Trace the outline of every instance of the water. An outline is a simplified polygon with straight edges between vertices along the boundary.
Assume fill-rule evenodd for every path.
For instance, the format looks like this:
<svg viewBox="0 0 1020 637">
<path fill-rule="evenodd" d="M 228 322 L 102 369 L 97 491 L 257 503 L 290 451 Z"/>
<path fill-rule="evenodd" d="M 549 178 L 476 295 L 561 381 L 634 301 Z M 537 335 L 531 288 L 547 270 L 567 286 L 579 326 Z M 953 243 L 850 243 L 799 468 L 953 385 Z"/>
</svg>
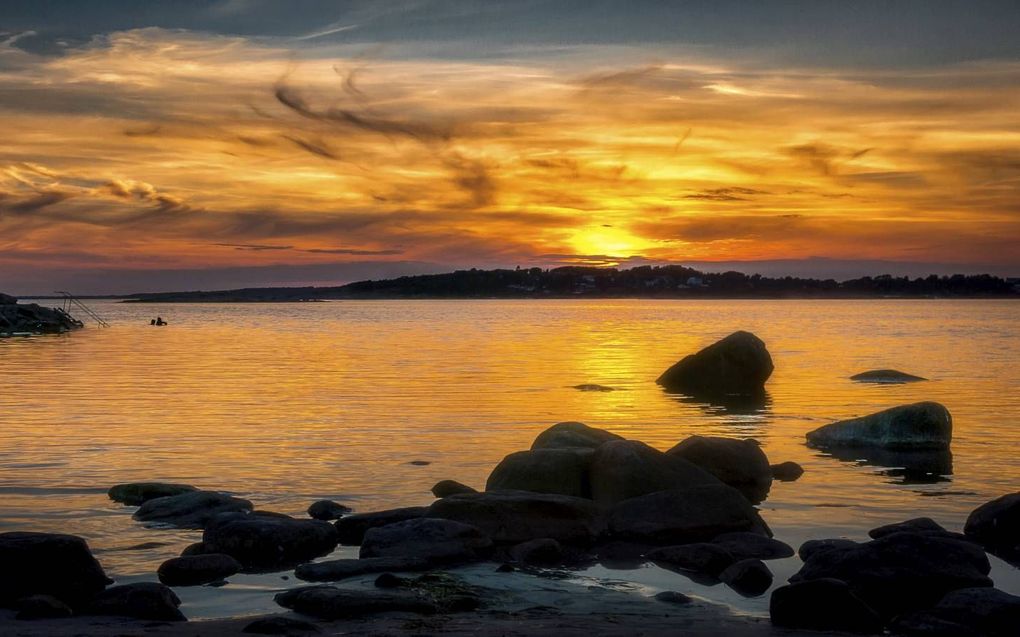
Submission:
<svg viewBox="0 0 1020 637">
<path fill-rule="evenodd" d="M 429 503 L 431 484 L 448 477 L 481 488 L 490 469 L 507 453 L 528 447 L 536 434 L 557 421 L 578 420 L 666 449 L 693 433 L 757 438 L 772 461 L 796 460 L 807 472 L 797 483 L 776 483 L 761 510 L 778 537 L 796 547 L 807 538 L 841 536 L 862 540 L 872 526 L 927 514 L 956 531 L 979 503 L 1020 488 L 1019 304 L 1009 301 L 756 301 L 528 300 L 524 301 L 389 301 L 288 304 L 146 305 L 96 301 L 94 308 L 114 326 L 65 336 L 0 340 L 0 530 L 61 531 L 85 536 L 107 570 L 120 581 L 152 580 L 155 567 L 200 536 L 192 531 L 145 529 L 130 519 L 131 509 L 108 501 L 104 491 L 117 482 L 156 480 L 184 482 L 240 494 L 264 508 L 300 516 L 316 498 L 336 499 L 362 510 Z M 827 422 L 923 399 L 945 403 L 954 416 L 952 475 L 941 481 L 917 482 L 879 463 L 840 461 L 804 446 L 804 433 Z M 767 343 L 776 364 L 765 407 L 733 410 L 669 396 L 653 382 L 670 363 L 739 328 L 753 331 Z M 276 610 L 270 593 L 295 583 L 285 574 L 234 577 L 223 589 L 181 589 L 189 617 L 217 617 Z M 596 566 L 584 575 L 636 582 L 648 590 L 677 589 L 725 603 L 742 612 L 765 613 L 768 596 L 744 600 L 723 586 L 707 587 L 653 566 L 624 572 Z M 890 367 L 930 378 L 931 382 L 886 386 L 853 383 L 847 377 L 862 370 Z M 1018 570 L 994 559 L 993 577 L 1000 588 L 1020 594 Z M 793 559 L 769 562 L 779 585 L 800 566 Z M 570 386 L 592 382 L 617 388 L 615 392 L 579 392 Z M 162 329 L 147 325 L 157 313 L 171 323 Z M 132 549 L 147 542 L 166 543 L 154 548 Z"/>
</svg>

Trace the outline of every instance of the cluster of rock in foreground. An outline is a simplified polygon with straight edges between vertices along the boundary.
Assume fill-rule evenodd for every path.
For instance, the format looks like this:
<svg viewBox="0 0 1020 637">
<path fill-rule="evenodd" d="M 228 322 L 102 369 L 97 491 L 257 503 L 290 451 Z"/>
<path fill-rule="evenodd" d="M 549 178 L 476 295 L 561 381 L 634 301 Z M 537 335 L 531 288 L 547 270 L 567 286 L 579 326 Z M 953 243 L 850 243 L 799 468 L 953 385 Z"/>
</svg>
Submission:
<svg viewBox="0 0 1020 637">
<path fill-rule="evenodd" d="M 0 293 L 0 334 L 44 334 L 61 333 L 83 327 L 82 323 L 68 314 L 58 309 L 44 307 L 37 304 L 19 304 L 17 298 L 9 295 Z"/>
</svg>

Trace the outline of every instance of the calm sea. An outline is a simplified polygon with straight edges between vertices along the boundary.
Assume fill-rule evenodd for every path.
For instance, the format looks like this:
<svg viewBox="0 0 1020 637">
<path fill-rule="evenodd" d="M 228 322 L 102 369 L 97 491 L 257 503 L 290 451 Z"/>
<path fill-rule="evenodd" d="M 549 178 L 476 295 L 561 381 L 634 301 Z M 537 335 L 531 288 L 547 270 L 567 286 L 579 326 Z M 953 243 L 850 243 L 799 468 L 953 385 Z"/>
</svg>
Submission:
<svg viewBox="0 0 1020 637">
<path fill-rule="evenodd" d="M 807 538 L 840 536 L 861 539 L 876 525 L 925 514 L 958 531 L 971 510 L 988 499 L 1020 489 L 1020 303 L 1008 301 L 888 300 L 860 301 L 763 301 L 526 300 L 522 301 L 394 301 L 269 304 L 150 305 L 94 302 L 93 307 L 113 325 L 63 336 L 0 340 L 0 530 L 61 531 L 85 536 L 108 571 L 123 582 L 151 579 L 157 565 L 200 537 L 196 532 L 146 529 L 130 519 L 132 509 L 109 502 L 104 492 L 114 483 L 147 480 L 176 481 L 241 494 L 263 508 L 299 515 L 317 498 L 337 499 L 363 511 L 430 502 L 430 485 L 447 477 L 481 488 L 490 469 L 507 453 L 529 447 L 536 433 L 558 421 L 578 420 L 666 449 L 692 433 L 757 438 L 773 462 L 794 460 L 807 470 L 797 483 L 776 483 L 761 510 L 777 537 L 795 546 Z M 954 417 L 951 475 L 929 481 L 898 470 L 896 458 L 833 458 L 804 446 L 804 432 L 831 421 L 923 399 L 945 403 Z M 767 343 L 776 365 L 765 405 L 736 408 L 705 404 L 665 394 L 653 380 L 674 361 L 737 329 L 752 330 Z M 296 583 L 285 574 L 235 576 L 226 588 L 181 589 L 189 617 L 214 617 L 276 610 L 271 593 Z M 746 601 L 722 586 L 708 587 L 651 566 L 627 571 L 595 567 L 578 576 L 631 582 L 639 591 L 678 590 L 728 604 L 744 612 L 765 613 L 768 596 Z M 858 384 L 847 379 L 856 372 L 887 366 L 932 379 L 928 382 L 889 386 Z M 1020 594 L 1018 570 L 994 559 L 993 576 L 1000 588 Z M 800 566 L 793 559 L 770 562 L 779 585 Z M 580 392 L 571 386 L 593 382 L 615 388 L 614 392 Z M 160 329 L 148 324 L 157 314 L 171 324 Z"/>
</svg>

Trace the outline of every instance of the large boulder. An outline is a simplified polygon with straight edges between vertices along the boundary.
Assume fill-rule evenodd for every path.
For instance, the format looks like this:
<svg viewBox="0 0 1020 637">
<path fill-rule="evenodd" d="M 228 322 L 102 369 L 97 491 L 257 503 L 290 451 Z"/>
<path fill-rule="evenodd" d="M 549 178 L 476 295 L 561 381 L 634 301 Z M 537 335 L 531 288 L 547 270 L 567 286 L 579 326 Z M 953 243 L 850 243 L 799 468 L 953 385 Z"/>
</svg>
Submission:
<svg viewBox="0 0 1020 637">
<path fill-rule="evenodd" d="M 531 449 L 564 448 L 587 448 L 594 449 L 606 442 L 613 440 L 623 440 L 621 436 L 604 430 L 591 427 L 579 422 L 559 422 L 538 435 L 532 445 Z"/>
<path fill-rule="evenodd" d="M 470 561 L 484 557 L 491 549 L 493 541 L 474 526 L 452 520 L 422 517 L 370 529 L 365 534 L 360 550 L 360 558 L 393 557 L 411 557 L 424 556 L 435 560 L 454 561 Z"/>
<path fill-rule="evenodd" d="M 549 448 L 512 453 L 505 457 L 491 472 L 486 483 L 486 491 L 513 490 L 558 494 L 585 498 L 590 497 L 591 491 L 588 480 L 588 471 L 593 452 L 589 449 L 579 448 Z"/>
<path fill-rule="evenodd" d="M 59 534 L 28 532 L 0 532 L 0 606 L 9 606 L 21 598 L 37 595 L 52 596 L 73 607 L 80 605 L 104 590 L 109 581 L 102 567 L 93 556 L 85 540 L 76 536 Z"/>
<path fill-rule="evenodd" d="M 17 332 L 25 332 L 41 334 L 46 333 L 62 333 L 83 327 L 82 323 L 62 310 L 44 307 L 37 304 L 19 304 L 15 298 L 3 294 L 3 302 L 0 302 L 0 333 Z"/>
<path fill-rule="evenodd" d="M 770 599 L 770 615 L 772 624 L 784 628 L 826 631 L 842 631 L 862 633 L 881 633 L 883 628 L 883 622 L 879 615 L 843 581 L 830 578 L 820 578 L 788 585 L 775 589 Z"/>
<path fill-rule="evenodd" d="M 341 589 L 329 586 L 312 586 L 289 590 L 276 595 L 274 599 L 280 605 L 301 614 L 327 620 L 333 620 L 358 617 L 387 612 L 408 612 L 422 614 L 434 614 L 439 610 L 436 605 L 415 592 Z"/>
<path fill-rule="evenodd" d="M 880 369 L 876 370 L 870 370 L 850 376 L 850 379 L 859 382 L 885 384 L 899 384 L 912 382 L 924 381 L 928 379 L 896 370 L 890 369 Z"/>
<path fill-rule="evenodd" d="M 234 514 L 220 517 L 204 530 L 202 542 L 207 552 L 225 554 L 237 559 L 246 569 L 264 569 L 297 564 L 329 553 L 337 546 L 337 531 L 333 525 L 325 521 L 271 516 Z"/>
<path fill-rule="evenodd" d="M 448 497 L 447 496 L 465 493 L 477 493 L 477 490 L 454 480 L 440 480 L 432 487 L 431 491 L 434 496 L 438 498 Z"/>
<path fill-rule="evenodd" d="M 140 521 L 154 523 L 181 528 L 202 529 L 217 516 L 223 513 L 249 512 L 254 508 L 250 501 L 211 491 L 192 491 L 170 496 L 159 497 L 145 501 L 134 514 L 134 518 Z"/>
<path fill-rule="evenodd" d="M 773 580 L 773 575 L 769 568 L 760 559 L 751 558 L 738 561 L 721 572 L 718 577 L 735 591 L 745 597 L 756 597 L 762 595 L 771 587 Z"/>
<path fill-rule="evenodd" d="M 999 497 L 978 507 L 968 517 L 963 530 L 966 536 L 980 543 L 996 554 L 1014 563 L 1020 564 L 1020 492 Z"/>
<path fill-rule="evenodd" d="M 860 546 L 858 542 L 844 538 L 827 538 L 823 539 L 815 539 L 804 542 L 799 548 L 797 553 L 799 558 L 806 563 L 812 556 L 826 551 L 851 549 Z"/>
<path fill-rule="evenodd" d="M 568 544 L 590 544 L 604 531 L 604 522 L 597 506 L 590 500 L 561 495 L 514 491 L 455 495 L 435 501 L 428 509 L 426 517 L 449 519 L 475 526 L 497 543 L 516 544 L 534 539 L 549 538 Z"/>
<path fill-rule="evenodd" d="M 596 449 L 591 459 L 589 478 L 592 499 L 601 505 L 608 506 L 639 496 L 671 489 L 682 489 L 699 485 L 718 485 L 720 481 L 703 469 L 682 458 L 668 455 L 639 441 L 628 440 L 608 441 Z"/>
<path fill-rule="evenodd" d="M 194 486 L 183 484 L 152 482 L 139 482 L 137 483 L 128 483 L 115 485 L 108 490 L 108 497 L 114 501 L 133 506 L 137 506 L 156 498 L 172 496 L 193 492 L 197 490 Z"/>
<path fill-rule="evenodd" d="M 849 584 L 854 593 L 885 618 L 930 606 L 951 591 L 962 588 L 991 586 L 989 562 L 983 550 L 971 543 L 938 535 L 918 533 L 894 533 L 878 539 L 852 547 L 816 552 L 809 557 L 799 572 L 790 578 L 791 583 L 830 578 L 841 580 Z"/>
<path fill-rule="evenodd" d="M 941 404 L 934 402 L 922 402 L 913 404 L 898 406 L 865 416 L 837 422 L 818 428 L 806 434 L 809 445 L 822 448 L 833 447 L 878 447 L 897 450 L 944 449 L 949 447 L 952 437 L 952 419 L 948 410 Z"/>
<path fill-rule="evenodd" d="M 611 508 L 608 513 L 608 531 L 614 538 L 665 544 L 679 544 L 708 541 L 726 532 L 748 531 L 766 535 L 772 535 L 756 510 L 740 492 L 726 485 L 718 484 L 695 486 L 689 488 L 656 492 L 623 501 Z"/>
<path fill-rule="evenodd" d="M 772 471 L 767 457 L 755 441 L 730 438 L 694 435 L 686 439 L 667 451 L 667 455 L 682 458 L 706 470 L 724 483 L 737 488 L 751 501 L 755 503 L 762 501 L 768 493 L 773 480 Z"/>
<path fill-rule="evenodd" d="M 867 534 L 873 539 L 878 539 L 896 533 L 918 533 L 927 534 L 932 533 L 945 536 L 953 535 L 939 524 L 932 519 L 927 517 L 918 517 L 895 523 L 885 525 L 871 529 Z"/>
<path fill-rule="evenodd" d="M 111 587 L 100 594 L 89 604 L 83 613 L 91 615 L 117 616 L 148 620 L 167 621 L 187 621 L 179 609 L 181 601 L 171 589 L 162 584 L 145 582 Z"/>
<path fill-rule="evenodd" d="M 696 542 L 690 544 L 667 546 L 654 549 L 646 553 L 646 558 L 658 564 L 667 566 L 671 568 L 717 576 L 723 571 L 737 561 L 731 553 L 721 546 L 712 543 Z"/>
<path fill-rule="evenodd" d="M 346 545 L 360 545 L 367 530 L 372 528 L 421 517 L 426 513 L 428 507 L 405 507 L 374 512 L 360 513 L 343 517 L 336 521 L 335 525 L 340 543 Z"/>
<path fill-rule="evenodd" d="M 747 532 L 731 532 L 719 535 L 712 540 L 714 544 L 724 549 L 737 560 L 741 560 L 753 558 L 764 560 L 780 559 L 792 557 L 795 553 L 792 547 L 783 542 L 759 533 Z"/>
<path fill-rule="evenodd" d="M 697 396 L 758 395 L 764 393 L 764 386 L 774 369 L 773 361 L 763 341 L 750 332 L 738 331 L 692 355 L 688 355 L 665 371 L 656 381 L 668 391 L 679 392 Z"/>
<path fill-rule="evenodd" d="M 157 571 L 158 579 L 164 584 L 170 586 L 195 586 L 219 581 L 226 577 L 236 574 L 243 568 L 242 564 L 232 557 L 225 554 L 212 553 L 173 558 L 162 563 Z"/>
<path fill-rule="evenodd" d="M 1020 597 L 992 588 L 966 588 L 950 592 L 931 609 L 907 614 L 897 619 L 893 626 L 895 632 L 910 635 L 925 635 L 940 634 L 957 636 L 974 635 L 993 637 L 1011 637 L 1016 635 L 1020 624 Z"/>
</svg>

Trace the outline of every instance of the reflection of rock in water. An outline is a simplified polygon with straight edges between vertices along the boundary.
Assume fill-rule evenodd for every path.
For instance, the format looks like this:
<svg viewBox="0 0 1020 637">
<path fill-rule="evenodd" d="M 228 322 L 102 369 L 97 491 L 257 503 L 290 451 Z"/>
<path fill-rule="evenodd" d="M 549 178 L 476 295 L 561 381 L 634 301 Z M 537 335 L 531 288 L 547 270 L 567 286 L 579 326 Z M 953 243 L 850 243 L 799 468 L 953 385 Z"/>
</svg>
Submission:
<svg viewBox="0 0 1020 637">
<path fill-rule="evenodd" d="M 766 392 L 750 395 L 719 395 L 671 393 L 667 392 L 667 395 L 684 404 L 692 404 L 698 406 L 709 416 L 730 415 L 759 415 L 767 412 L 771 404 L 771 396 Z"/>
<path fill-rule="evenodd" d="M 842 461 L 856 463 L 861 466 L 875 466 L 883 468 L 878 474 L 898 479 L 895 482 L 902 484 L 923 484 L 949 481 L 953 472 L 951 451 L 946 449 L 899 451 L 877 448 L 857 447 L 859 448 L 825 448 L 823 453 Z"/>
</svg>

